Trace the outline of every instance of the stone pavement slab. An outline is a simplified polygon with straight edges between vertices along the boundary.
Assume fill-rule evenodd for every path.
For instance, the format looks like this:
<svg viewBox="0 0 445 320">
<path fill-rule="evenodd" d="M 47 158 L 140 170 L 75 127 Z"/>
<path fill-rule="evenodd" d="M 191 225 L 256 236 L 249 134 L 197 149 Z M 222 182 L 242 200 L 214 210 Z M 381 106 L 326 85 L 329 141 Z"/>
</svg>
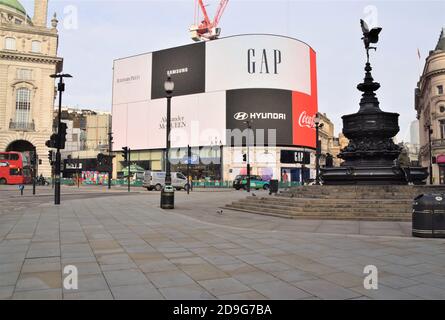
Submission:
<svg viewBox="0 0 445 320">
<path fill-rule="evenodd" d="M 356 222 L 300 220 L 296 221 L 225 210 L 222 215 L 215 211 L 230 198 L 236 199 L 246 194 L 230 192 L 218 193 L 200 193 L 177 193 L 176 209 L 168 212 L 159 209 L 159 196 L 145 193 L 126 196 L 72 200 L 64 200 L 59 208 L 49 204 L 36 205 L 31 211 L 25 205 L 17 210 L 2 212 L 0 216 L 0 299 L 400 299 L 444 299 L 445 255 L 445 240 L 411 238 L 406 232 L 408 224 L 361 221 Z M 62 290 L 63 268 L 71 264 L 78 268 L 79 290 Z M 363 269 L 368 264 L 376 265 L 379 273 L 379 290 L 365 290 L 363 286 Z"/>
<path fill-rule="evenodd" d="M 233 278 L 222 278 L 218 279 L 198 281 L 198 283 L 214 295 L 217 296 L 235 293 L 238 293 L 250 291 L 252 290 L 239 281 Z"/>
</svg>

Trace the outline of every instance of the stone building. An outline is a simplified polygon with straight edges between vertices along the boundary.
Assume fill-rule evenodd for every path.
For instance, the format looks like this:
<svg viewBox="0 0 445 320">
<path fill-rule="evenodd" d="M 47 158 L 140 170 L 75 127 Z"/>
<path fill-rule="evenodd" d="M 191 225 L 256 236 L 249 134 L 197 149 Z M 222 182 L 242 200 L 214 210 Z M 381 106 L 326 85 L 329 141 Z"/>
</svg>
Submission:
<svg viewBox="0 0 445 320">
<path fill-rule="evenodd" d="M 339 137 L 335 137 L 334 132 L 334 125 L 331 120 L 327 117 L 326 113 L 319 113 L 320 119 L 323 126 L 320 130 L 321 152 L 320 163 L 323 167 L 326 163 L 326 158 L 327 154 L 333 155 L 333 166 L 340 166 L 342 160 L 337 157 L 340 152 L 348 143 L 348 139 L 340 132 Z"/>
<path fill-rule="evenodd" d="M 433 184 L 445 184 L 445 81 L 445 27 L 441 33 L 438 43 L 434 50 L 430 51 L 429 55 L 426 59 L 425 67 L 419 81 L 415 94 L 415 107 L 419 121 L 420 152 L 419 157 L 420 164 L 425 167 L 429 167 L 430 161 L 428 126 L 432 128 L 431 142 L 433 165 Z"/>
<path fill-rule="evenodd" d="M 63 168 L 66 168 L 66 162 L 71 159 L 77 163 L 81 163 L 81 169 L 92 171 L 96 171 L 96 161 L 98 153 L 108 153 L 109 149 L 108 140 L 108 136 L 111 129 L 111 113 L 86 109 L 63 107 L 61 121 L 67 124 L 67 131 L 65 149 L 61 151 L 62 161 L 64 164 Z M 56 126 L 57 116 L 57 109 L 54 112 L 54 126 Z M 68 172 L 64 172 L 65 177 Z"/>
<path fill-rule="evenodd" d="M 55 93 L 55 84 L 50 75 L 61 70 L 63 59 L 57 56 L 58 42 L 57 20 L 55 15 L 51 22 L 51 27 L 47 27 L 48 0 L 34 0 L 34 18 L 29 17 L 23 6 L 16 0 L 0 0 L 0 151 L 32 151 L 36 149 L 38 155 L 42 162 L 38 171 L 47 177 L 52 172 L 47 158 L 48 150 L 45 143 L 53 132 L 53 113 Z"/>
</svg>

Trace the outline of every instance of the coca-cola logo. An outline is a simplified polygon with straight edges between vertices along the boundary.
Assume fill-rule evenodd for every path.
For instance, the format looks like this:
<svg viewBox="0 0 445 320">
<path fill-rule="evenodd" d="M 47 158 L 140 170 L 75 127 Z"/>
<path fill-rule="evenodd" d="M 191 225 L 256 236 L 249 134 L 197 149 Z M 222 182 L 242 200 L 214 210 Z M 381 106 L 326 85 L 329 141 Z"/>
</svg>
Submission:
<svg viewBox="0 0 445 320">
<path fill-rule="evenodd" d="M 298 125 L 301 127 L 314 128 L 314 126 L 315 114 L 311 116 L 306 113 L 308 112 L 304 111 L 300 114 L 298 121 Z"/>
</svg>

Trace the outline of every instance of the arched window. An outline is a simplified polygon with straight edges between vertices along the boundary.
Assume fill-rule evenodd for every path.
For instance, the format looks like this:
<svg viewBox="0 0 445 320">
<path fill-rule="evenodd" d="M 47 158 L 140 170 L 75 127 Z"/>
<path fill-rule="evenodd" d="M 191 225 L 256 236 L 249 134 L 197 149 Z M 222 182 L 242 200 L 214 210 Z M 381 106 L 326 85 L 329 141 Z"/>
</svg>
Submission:
<svg viewBox="0 0 445 320">
<path fill-rule="evenodd" d="M 8 38 L 5 38 L 5 49 L 8 50 L 16 50 L 16 42 L 15 38 L 10 37 L 6 37 Z"/>
<path fill-rule="evenodd" d="M 17 128 L 25 128 L 29 125 L 30 121 L 31 98 L 31 90 L 27 88 L 19 88 L 16 93 L 16 109 L 15 120 Z"/>
<path fill-rule="evenodd" d="M 42 42 L 36 40 L 32 41 L 32 47 L 31 51 L 34 53 L 41 53 L 41 43 Z"/>
</svg>

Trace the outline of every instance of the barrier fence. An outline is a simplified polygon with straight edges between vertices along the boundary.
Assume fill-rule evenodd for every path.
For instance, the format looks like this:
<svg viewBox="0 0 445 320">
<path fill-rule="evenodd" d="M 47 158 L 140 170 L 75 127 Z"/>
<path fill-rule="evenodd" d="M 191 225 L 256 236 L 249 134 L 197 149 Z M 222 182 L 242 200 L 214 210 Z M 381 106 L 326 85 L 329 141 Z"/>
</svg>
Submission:
<svg viewBox="0 0 445 320">
<path fill-rule="evenodd" d="M 233 188 L 233 181 L 193 181 L 193 188 Z M 296 186 L 301 186 L 301 182 L 279 182 L 279 188 L 283 189 Z M 93 185 L 108 185 L 108 181 L 97 182 L 86 180 L 80 181 L 80 185 L 84 186 Z M 75 179 L 61 178 L 61 185 L 73 186 L 77 186 L 78 184 L 77 180 Z M 128 182 L 126 179 L 112 179 L 112 186 L 126 186 Z M 139 180 L 135 181 L 131 181 L 130 185 L 134 187 L 143 187 L 143 182 Z M 48 180 L 50 184 L 51 184 L 51 180 Z"/>
</svg>

